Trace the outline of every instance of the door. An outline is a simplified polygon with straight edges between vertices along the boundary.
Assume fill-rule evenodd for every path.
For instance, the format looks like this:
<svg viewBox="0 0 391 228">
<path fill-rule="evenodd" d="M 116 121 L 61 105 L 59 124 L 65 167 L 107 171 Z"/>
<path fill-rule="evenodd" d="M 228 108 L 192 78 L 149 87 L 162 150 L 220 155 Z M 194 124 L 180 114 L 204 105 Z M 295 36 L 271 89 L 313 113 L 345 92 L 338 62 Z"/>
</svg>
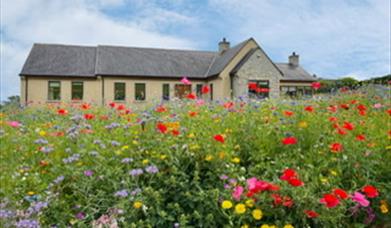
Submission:
<svg viewBox="0 0 391 228">
<path fill-rule="evenodd" d="M 175 86 L 175 97 L 177 97 L 181 99 L 185 97 L 187 97 L 185 96 L 191 93 L 191 85 L 187 85 L 177 84 Z"/>
</svg>

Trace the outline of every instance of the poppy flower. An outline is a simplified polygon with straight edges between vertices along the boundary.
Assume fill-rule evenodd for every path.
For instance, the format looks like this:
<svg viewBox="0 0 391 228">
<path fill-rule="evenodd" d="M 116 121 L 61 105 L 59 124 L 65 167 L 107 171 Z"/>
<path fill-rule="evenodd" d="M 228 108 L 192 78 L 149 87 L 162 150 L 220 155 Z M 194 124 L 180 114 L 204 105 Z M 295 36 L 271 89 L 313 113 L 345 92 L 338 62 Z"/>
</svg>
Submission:
<svg viewBox="0 0 391 228">
<path fill-rule="evenodd" d="M 193 100 L 197 98 L 195 94 L 193 93 L 189 93 L 186 97 L 189 99 Z"/>
<path fill-rule="evenodd" d="M 206 94 L 209 93 L 210 90 L 208 86 L 206 86 L 206 85 L 202 87 L 201 92 L 202 94 Z"/>
<path fill-rule="evenodd" d="M 336 189 L 334 189 L 333 193 L 341 199 L 346 199 L 350 196 L 342 189 L 338 188 Z"/>
<path fill-rule="evenodd" d="M 312 88 L 316 90 L 317 90 L 321 87 L 321 83 L 319 82 L 313 82 L 311 85 Z"/>
<path fill-rule="evenodd" d="M 365 207 L 369 206 L 370 202 L 364 197 L 366 196 L 358 192 L 356 192 L 351 196 L 352 200 L 358 203 L 362 206 Z"/>
<path fill-rule="evenodd" d="M 339 200 L 335 195 L 331 194 L 325 194 L 324 193 L 323 198 L 321 198 L 319 202 L 326 205 L 326 207 L 330 208 L 337 207 L 335 206 L 339 205 L 340 201 Z"/>
<path fill-rule="evenodd" d="M 315 109 L 311 106 L 307 106 L 303 109 L 308 112 L 313 112 L 314 110 Z"/>
<path fill-rule="evenodd" d="M 60 115 L 67 115 L 68 113 L 69 112 L 65 109 L 60 109 L 56 112 Z"/>
<path fill-rule="evenodd" d="M 363 187 L 362 190 L 366 195 L 369 198 L 374 198 L 378 196 L 379 194 L 377 188 L 371 185 L 367 185 Z"/>
<path fill-rule="evenodd" d="M 367 109 L 367 107 L 365 105 L 361 104 L 360 103 L 357 107 L 358 110 L 361 111 L 366 111 Z"/>
<path fill-rule="evenodd" d="M 188 114 L 190 117 L 193 117 L 197 115 L 197 112 L 193 111 L 189 111 Z"/>
<path fill-rule="evenodd" d="M 337 133 L 341 135 L 345 135 L 348 133 L 346 131 L 340 128 L 337 128 Z"/>
<path fill-rule="evenodd" d="M 174 129 L 174 130 L 171 131 L 172 135 L 177 136 L 180 134 L 180 131 Z"/>
<path fill-rule="evenodd" d="M 350 109 L 349 108 L 349 104 L 341 104 L 340 107 L 346 110 Z"/>
<path fill-rule="evenodd" d="M 343 147 L 342 144 L 338 143 L 334 143 L 330 145 L 330 150 L 335 153 L 342 151 Z"/>
<path fill-rule="evenodd" d="M 391 117 L 391 109 L 388 109 L 387 112 Z"/>
<path fill-rule="evenodd" d="M 291 137 L 287 137 L 282 140 L 282 143 L 285 145 L 290 145 L 297 144 L 297 139 L 295 137 L 289 136 Z"/>
<path fill-rule="evenodd" d="M 331 106 L 327 107 L 327 110 L 334 113 L 337 112 L 338 107 L 335 105 L 329 105 Z"/>
<path fill-rule="evenodd" d="M 366 139 L 366 138 L 364 134 L 360 134 L 356 136 L 356 140 L 361 141 L 367 140 Z"/>
<path fill-rule="evenodd" d="M 278 194 L 271 194 L 271 196 L 273 199 L 273 204 L 276 206 L 280 205 L 281 203 L 282 205 L 283 200 L 281 196 Z"/>
<path fill-rule="evenodd" d="M 338 118 L 334 117 L 329 117 L 329 121 L 331 122 L 335 122 L 338 121 Z"/>
<path fill-rule="evenodd" d="M 234 103 L 232 102 L 226 102 L 226 104 L 225 102 L 223 106 L 225 107 L 223 108 L 230 109 L 234 106 Z"/>
<path fill-rule="evenodd" d="M 298 187 L 304 185 L 304 183 L 300 180 L 296 178 L 291 178 L 293 179 L 289 179 L 288 182 L 289 184 L 295 187 Z"/>
<path fill-rule="evenodd" d="M 154 110 L 159 113 L 163 113 L 167 111 L 167 109 L 162 105 L 160 105 Z"/>
<path fill-rule="evenodd" d="M 351 123 L 346 121 L 345 123 L 344 121 L 344 125 L 342 127 L 350 131 L 354 129 L 356 127 Z"/>
<path fill-rule="evenodd" d="M 116 106 L 116 103 L 114 102 L 110 102 L 109 105 L 112 109 L 113 108 Z"/>
<path fill-rule="evenodd" d="M 316 212 L 312 210 L 304 210 L 304 212 L 307 216 L 309 218 L 315 218 L 319 216 L 320 215 Z"/>
<path fill-rule="evenodd" d="M 84 117 L 87 121 L 88 120 L 94 119 L 95 116 L 92 114 L 87 114 L 89 113 L 85 114 L 84 113 Z"/>
<path fill-rule="evenodd" d="M 159 131 L 164 134 L 165 133 L 167 132 L 167 126 L 162 123 L 158 123 L 157 126 L 156 126 Z"/>
<path fill-rule="evenodd" d="M 292 116 L 294 113 L 295 112 L 289 111 L 284 111 L 284 115 L 288 117 Z"/>
<path fill-rule="evenodd" d="M 280 176 L 280 179 L 283 180 L 287 181 L 292 179 L 297 178 L 297 174 L 295 170 L 289 168 L 287 169 L 286 169 L 283 171 L 283 175 Z"/>
<path fill-rule="evenodd" d="M 91 105 L 87 103 L 83 103 L 81 106 L 81 109 L 87 110 L 88 109 L 92 106 Z"/>
<path fill-rule="evenodd" d="M 288 196 L 284 196 L 283 198 L 283 202 L 282 205 L 289 208 L 293 206 L 294 202 L 292 198 Z"/>
<path fill-rule="evenodd" d="M 120 104 L 119 106 L 118 104 L 117 110 L 122 111 L 120 110 L 125 110 L 126 108 L 124 104 Z"/>
<path fill-rule="evenodd" d="M 218 134 L 214 136 L 214 139 L 219 142 L 224 143 L 225 141 L 224 136 L 220 134 Z"/>
<path fill-rule="evenodd" d="M 181 79 L 181 83 L 183 83 L 185 85 L 191 85 L 191 82 L 186 78 L 188 77 L 184 77 Z"/>
</svg>

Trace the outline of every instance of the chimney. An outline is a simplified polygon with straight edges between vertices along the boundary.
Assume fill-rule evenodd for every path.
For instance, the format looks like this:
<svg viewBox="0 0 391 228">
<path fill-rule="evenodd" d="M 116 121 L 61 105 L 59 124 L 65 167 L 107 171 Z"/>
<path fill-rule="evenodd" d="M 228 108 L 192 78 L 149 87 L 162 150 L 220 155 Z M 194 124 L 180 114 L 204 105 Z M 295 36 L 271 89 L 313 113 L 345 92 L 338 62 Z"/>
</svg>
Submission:
<svg viewBox="0 0 391 228">
<path fill-rule="evenodd" d="M 221 54 L 228 50 L 230 48 L 230 44 L 227 40 L 226 42 L 226 38 L 223 38 L 223 40 L 219 42 L 219 53 Z"/>
<path fill-rule="evenodd" d="M 298 55 L 294 52 L 293 51 L 292 55 L 289 56 L 289 63 L 290 65 L 295 67 L 299 66 L 299 55 Z"/>
</svg>

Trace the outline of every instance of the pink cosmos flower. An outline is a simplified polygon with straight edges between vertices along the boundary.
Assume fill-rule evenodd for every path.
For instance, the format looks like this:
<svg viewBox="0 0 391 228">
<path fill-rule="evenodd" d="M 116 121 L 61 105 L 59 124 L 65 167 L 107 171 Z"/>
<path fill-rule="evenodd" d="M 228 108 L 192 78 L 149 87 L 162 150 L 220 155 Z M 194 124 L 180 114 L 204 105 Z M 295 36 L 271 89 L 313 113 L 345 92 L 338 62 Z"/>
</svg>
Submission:
<svg viewBox="0 0 391 228">
<path fill-rule="evenodd" d="M 201 106 L 205 104 L 205 101 L 202 99 L 197 99 L 196 104 L 196 105 Z"/>
<path fill-rule="evenodd" d="M 369 206 L 370 202 L 364 197 L 366 196 L 358 192 L 355 192 L 352 196 L 352 200 L 359 203 L 361 206 L 365 207 Z"/>
<path fill-rule="evenodd" d="M 191 85 L 191 82 L 186 78 L 188 77 L 183 77 L 181 80 L 181 82 L 185 85 Z"/>
<path fill-rule="evenodd" d="M 17 128 L 21 126 L 22 124 L 20 122 L 16 121 L 10 121 L 6 123 L 8 124 L 8 125 L 12 127 Z"/>
<path fill-rule="evenodd" d="M 242 194 L 244 190 L 245 189 L 241 186 L 236 186 L 233 193 L 232 192 L 232 197 L 237 201 L 239 201 Z"/>
<path fill-rule="evenodd" d="M 378 103 L 374 104 L 373 107 L 377 109 L 382 107 L 382 104 Z"/>
<path fill-rule="evenodd" d="M 86 170 L 85 172 L 84 170 L 84 175 L 89 177 L 90 176 L 91 176 L 95 173 L 91 170 Z"/>
</svg>

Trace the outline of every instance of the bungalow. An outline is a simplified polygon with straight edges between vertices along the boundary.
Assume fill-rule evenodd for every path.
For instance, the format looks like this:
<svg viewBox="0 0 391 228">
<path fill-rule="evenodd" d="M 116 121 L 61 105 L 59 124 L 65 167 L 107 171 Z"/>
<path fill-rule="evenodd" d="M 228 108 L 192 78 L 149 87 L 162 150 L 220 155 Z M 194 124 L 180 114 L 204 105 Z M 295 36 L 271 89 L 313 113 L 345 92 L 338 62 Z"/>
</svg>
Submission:
<svg viewBox="0 0 391 228">
<path fill-rule="evenodd" d="M 218 51 L 203 51 L 145 48 L 100 45 L 96 46 L 85 46 L 46 44 L 34 44 L 20 74 L 21 82 L 21 101 L 26 104 L 78 101 L 89 102 L 103 105 L 112 101 L 127 103 L 143 103 L 151 101 L 171 100 L 173 97 L 182 98 L 191 92 L 202 98 L 211 100 L 247 96 L 258 98 L 270 97 L 276 98 L 283 94 L 293 95 L 311 93 L 311 83 L 317 79 L 312 76 L 299 65 L 299 57 L 295 52 L 289 58 L 289 63 L 274 63 L 261 48 L 254 39 L 250 38 L 232 47 L 224 38 L 219 44 Z M 184 75 L 193 83 L 189 86 L 179 82 Z M 201 91 L 204 86 L 209 86 L 209 93 L 203 95 Z"/>
</svg>

